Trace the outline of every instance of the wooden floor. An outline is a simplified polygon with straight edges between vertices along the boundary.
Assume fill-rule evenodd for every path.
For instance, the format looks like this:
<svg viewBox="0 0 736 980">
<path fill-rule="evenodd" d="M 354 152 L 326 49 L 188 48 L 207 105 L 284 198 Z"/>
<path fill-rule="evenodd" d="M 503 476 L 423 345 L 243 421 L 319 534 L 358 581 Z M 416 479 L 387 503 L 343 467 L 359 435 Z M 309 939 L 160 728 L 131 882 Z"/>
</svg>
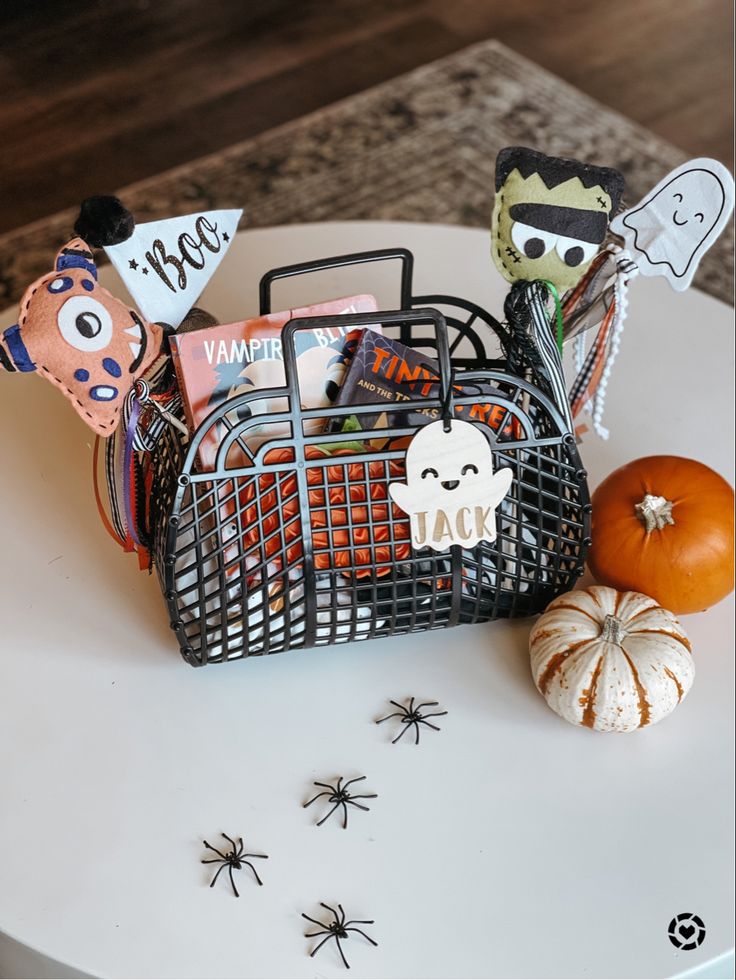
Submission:
<svg viewBox="0 0 736 980">
<path fill-rule="evenodd" d="M 88 193 L 111 190 L 236 142 L 476 42 L 492 36 L 693 154 L 716 156 L 732 168 L 732 5 L 726 0 L 136 0 L 87 0 L 75 3 L 50 0 L 1 0 L 0 129 L 0 233 L 74 204 Z"/>
</svg>

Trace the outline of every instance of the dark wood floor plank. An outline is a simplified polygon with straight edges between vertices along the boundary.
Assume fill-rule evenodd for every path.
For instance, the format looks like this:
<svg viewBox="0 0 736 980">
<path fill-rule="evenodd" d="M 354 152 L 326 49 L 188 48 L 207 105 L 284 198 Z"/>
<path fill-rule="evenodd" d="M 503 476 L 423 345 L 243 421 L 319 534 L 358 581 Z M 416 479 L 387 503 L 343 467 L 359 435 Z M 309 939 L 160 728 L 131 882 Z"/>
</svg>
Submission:
<svg viewBox="0 0 736 980">
<path fill-rule="evenodd" d="M 1 232 L 74 203 L 87 193 L 120 186 L 244 139 L 479 40 L 492 36 L 692 153 L 713 155 L 732 165 L 732 30 L 730 5 L 721 0 L 519 0 L 360 0 L 91 0 L 76 4 L 47 0 L 5 0 L 0 7 L 1 50 L 0 63 L 0 130 L 4 140 L 0 160 Z"/>
</svg>

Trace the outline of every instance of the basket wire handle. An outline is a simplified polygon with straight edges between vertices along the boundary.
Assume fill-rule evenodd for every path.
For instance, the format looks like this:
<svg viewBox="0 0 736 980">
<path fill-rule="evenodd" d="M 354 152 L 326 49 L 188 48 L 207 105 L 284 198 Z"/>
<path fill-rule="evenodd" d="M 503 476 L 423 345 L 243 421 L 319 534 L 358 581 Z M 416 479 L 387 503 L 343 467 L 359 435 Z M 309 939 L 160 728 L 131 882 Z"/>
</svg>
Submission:
<svg viewBox="0 0 736 980">
<path fill-rule="evenodd" d="M 413 255 L 408 249 L 397 247 L 348 254 L 284 266 L 269 271 L 262 276 L 259 286 L 260 315 L 266 315 L 272 312 L 271 305 L 271 287 L 274 281 L 333 269 L 395 259 L 402 263 L 399 307 L 405 310 L 411 308 L 413 268 Z"/>
<path fill-rule="evenodd" d="M 383 311 L 333 316 L 320 316 L 297 318 L 289 321 L 282 330 L 282 346 L 284 362 L 285 384 L 290 400 L 290 406 L 295 427 L 301 425 L 301 410 L 295 336 L 297 332 L 339 326 L 349 333 L 351 328 L 369 328 L 373 326 L 396 326 L 430 324 L 434 327 L 437 346 L 437 358 L 439 365 L 440 404 L 447 407 L 446 412 L 451 418 L 453 405 L 452 367 L 445 318 L 439 311 L 432 308 L 418 308 L 407 310 Z"/>
</svg>

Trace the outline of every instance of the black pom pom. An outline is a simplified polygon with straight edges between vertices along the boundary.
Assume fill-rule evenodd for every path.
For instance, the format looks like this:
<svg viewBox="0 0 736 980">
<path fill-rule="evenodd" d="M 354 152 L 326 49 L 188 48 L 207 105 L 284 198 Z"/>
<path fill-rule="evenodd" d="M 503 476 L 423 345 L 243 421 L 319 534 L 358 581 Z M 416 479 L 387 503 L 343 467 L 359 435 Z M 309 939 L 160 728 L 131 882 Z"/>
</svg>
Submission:
<svg viewBox="0 0 736 980">
<path fill-rule="evenodd" d="M 82 203 L 79 216 L 74 226 L 74 232 L 89 245 L 95 248 L 118 244 L 128 239 L 132 235 L 135 225 L 134 217 L 115 196 L 98 196 L 87 197 Z"/>
</svg>

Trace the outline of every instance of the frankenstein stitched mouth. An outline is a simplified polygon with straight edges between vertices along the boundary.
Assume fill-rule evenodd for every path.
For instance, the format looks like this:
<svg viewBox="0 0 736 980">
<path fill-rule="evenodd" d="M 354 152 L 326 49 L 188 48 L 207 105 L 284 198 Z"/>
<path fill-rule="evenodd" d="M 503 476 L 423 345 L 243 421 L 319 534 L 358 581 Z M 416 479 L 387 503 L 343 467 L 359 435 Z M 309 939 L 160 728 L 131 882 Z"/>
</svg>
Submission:
<svg viewBox="0 0 736 980">
<path fill-rule="evenodd" d="M 147 336 L 142 322 L 135 312 L 131 310 L 131 315 L 134 321 L 135 326 L 125 329 L 125 333 L 135 337 L 136 341 L 129 341 L 129 347 L 134 356 L 134 359 L 129 368 L 129 373 L 134 373 L 141 363 L 145 355 L 147 347 Z"/>
</svg>

